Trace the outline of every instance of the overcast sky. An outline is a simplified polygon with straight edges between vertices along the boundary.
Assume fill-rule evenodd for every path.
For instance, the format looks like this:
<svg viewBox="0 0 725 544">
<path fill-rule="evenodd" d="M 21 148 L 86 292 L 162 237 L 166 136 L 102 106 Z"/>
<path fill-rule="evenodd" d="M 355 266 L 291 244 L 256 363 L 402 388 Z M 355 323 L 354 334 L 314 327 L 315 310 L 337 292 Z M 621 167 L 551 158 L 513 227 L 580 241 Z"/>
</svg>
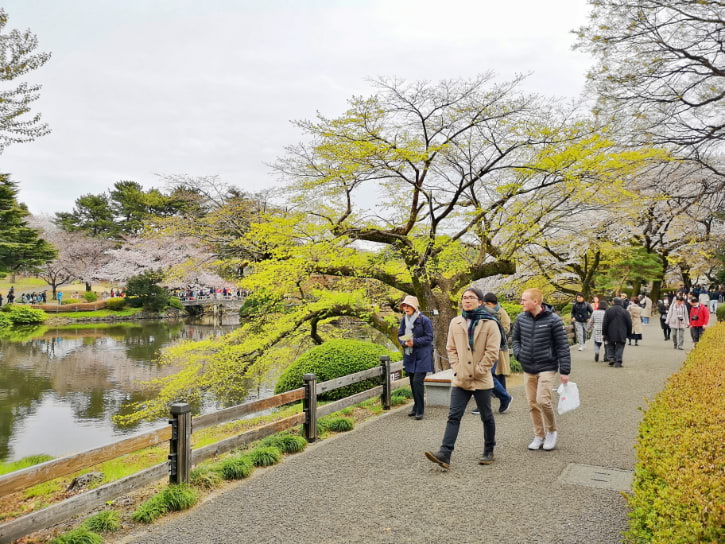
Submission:
<svg viewBox="0 0 725 544">
<path fill-rule="evenodd" d="M 466 79 L 491 69 L 502 79 L 532 71 L 525 88 L 542 94 L 574 98 L 582 92 L 589 56 L 570 50 L 575 38 L 570 31 L 585 23 L 589 11 L 584 0 L 513 0 L 505 2 L 490 0 L 288 0 L 1 0 L 10 18 L 7 28 L 30 29 L 39 37 L 41 50 L 53 53 L 50 61 L 25 80 L 42 83 L 41 99 L 33 104 L 53 133 L 31 143 L 11 145 L 0 157 L 0 171 L 10 173 L 20 186 L 20 198 L 34 214 L 71 210 L 78 195 L 104 192 L 117 180 L 136 180 L 146 187 L 163 185 L 157 174 L 219 175 L 222 180 L 248 191 L 262 190 L 278 182 L 266 165 L 282 154 L 284 146 L 301 140 L 301 135 L 289 120 L 312 118 L 317 110 L 330 117 L 343 113 L 349 96 L 373 92 L 367 78 L 390 76 L 412 80 Z"/>
</svg>

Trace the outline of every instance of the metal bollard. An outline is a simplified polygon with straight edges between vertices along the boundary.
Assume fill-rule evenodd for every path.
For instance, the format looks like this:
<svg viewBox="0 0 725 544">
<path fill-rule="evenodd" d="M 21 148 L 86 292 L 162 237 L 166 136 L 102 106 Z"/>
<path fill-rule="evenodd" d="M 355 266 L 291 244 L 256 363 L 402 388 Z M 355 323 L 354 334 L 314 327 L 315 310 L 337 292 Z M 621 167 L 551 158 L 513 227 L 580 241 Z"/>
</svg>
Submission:
<svg viewBox="0 0 725 544">
<path fill-rule="evenodd" d="M 177 402 L 170 405 L 171 415 L 169 422 L 172 426 L 172 434 L 170 442 L 169 467 L 170 476 L 168 481 L 172 484 L 188 483 L 191 469 L 191 436 L 192 426 L 191 407 L 188 403 L 182 402 Z"/>
<path fill-rule="evenodd" d="M 305 437 L 310 444 L 316 440 L 317 432 L 317 406 L 316 385 L 317 381 L 316 374 L 310 373 L 303 376 L 305 395 L 303 401 L 303 411 L 305 415 L 305 420 L 303 425 Z"/>
<path fill-rule="evenodd" d="M 380 363 L 382 374 L 382 379 L 383 391 L 381 395 L 381 403 L 384 410 L 390 410 L 391 406 L 391 395 L 392 385 L 390 367 L 391 362 L 390 357 L 386 355 L 382 355 L 380 358 L 381 363 Z"/>
</svg>

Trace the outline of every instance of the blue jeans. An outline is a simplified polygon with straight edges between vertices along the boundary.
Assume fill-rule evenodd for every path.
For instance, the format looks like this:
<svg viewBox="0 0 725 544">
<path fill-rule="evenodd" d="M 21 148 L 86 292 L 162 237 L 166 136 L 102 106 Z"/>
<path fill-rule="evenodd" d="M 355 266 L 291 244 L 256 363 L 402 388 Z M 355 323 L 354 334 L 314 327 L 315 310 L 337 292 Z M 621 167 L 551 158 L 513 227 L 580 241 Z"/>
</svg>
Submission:
<svg viewBox="0 0 725 544">
<path fill-rule="evenodd" d="M 494 386 L 492 395 L 500 400 L 510 400 L 511 396 L 508 392 L 505 387 L 497 377 L 495 373 L 497 365 L 497 363 L 491 368 L 491 373 L 493 378 Z"/>
<path fill-rule="evenodd" d="M 492 390 L 466 390 L 452 385 L 448 419 L 441 447 L 441 451 L 450 456 L 454 449 L 461 421 L 471 396 L 475 399 L 483 423 L 484 453 L 492 453 L 495 446 L 495 423 L 491 403 Z"/>
<path fill-rule="evenodd" d="M 642 323 L 645 325 L 648 325 L 649 323 L 650 318 L 645 316 L 644 316 L 640 319 L 642 319 Z"/>
</svg>

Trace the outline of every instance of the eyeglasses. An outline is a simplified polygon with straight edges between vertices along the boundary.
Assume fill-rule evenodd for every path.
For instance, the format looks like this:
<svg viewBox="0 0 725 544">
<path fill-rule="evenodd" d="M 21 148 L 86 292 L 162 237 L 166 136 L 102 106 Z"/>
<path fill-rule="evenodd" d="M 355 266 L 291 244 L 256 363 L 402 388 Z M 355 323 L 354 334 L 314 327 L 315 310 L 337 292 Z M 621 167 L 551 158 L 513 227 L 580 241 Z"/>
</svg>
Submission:
<svg viewBox="0 0 725 544">
<path fill-rule="evenodd" d="M 480 300 L 476 297 L 474 296 L 464 296 L 463 295 L 462 300 Z"/>
</svg>

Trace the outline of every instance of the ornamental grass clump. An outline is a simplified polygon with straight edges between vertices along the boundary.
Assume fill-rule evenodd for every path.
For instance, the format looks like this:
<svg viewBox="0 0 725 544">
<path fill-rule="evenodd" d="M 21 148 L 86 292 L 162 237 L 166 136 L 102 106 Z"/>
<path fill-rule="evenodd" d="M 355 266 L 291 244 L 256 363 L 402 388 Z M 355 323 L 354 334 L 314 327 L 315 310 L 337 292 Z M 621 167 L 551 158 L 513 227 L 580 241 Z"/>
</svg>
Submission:
<svg viewBox="0 0 725 544">
<path fill-rule="evenodd" d="M 102 544 L 103 540 L 100 534 L 95 533 L 86 527 L 82 526 L 60 535 L 51 541 L 51 544 Z"/>
<path fill-rule="evenodd" d="M 273 446 L 280 450 L 282 453 L 289 454 L 297 453 L 302 451 L 307 447 L 307 442 L 304 437 L 298 435 L 294 435 L 290 433 L 279 433 L 265 439 L 260 442 L 260 446 Z"/>
<path fill-rule="evenodd" d="M 191 485 L 198 488 L 208 490 L 217 488 L 222 485 L 223 480 L 221 475 L 218 471 L 207 465 L 203 465 L 192 469 L 189 477 Z"/>
<path fill-rule="evenodd" d="M 395 396 L 397 396 L 408 399 L 412 399 L 412 392 L 409 388 L 405 387 L 407 388 L 402 388 L 393 390 L 391 394 Z"/>
<path fill-rule="evenodd" d="M 725 323 L 719 323 L 708 328 L 697 346 L 688 356 L 681 370 L 670 377 L 664 389 L 649 406 L 640 425 L 637 446 L 637 460 L 631 496 L 627 496 L 630 509 L 630 527 L 625 536 L 626 542 L 635 543 L 651 542 L 673 544 L 697 542 L 725 542 L 725 476 L 722 471 L 725 457 L 725 359 L 722 347 L 725 343 Z"/>
<path fill-rule="evenodd" d="M 149 524 L 168 512 L 168 508 L 163 499 L 160 493 L 158 493 L 140 505 L 132 515 L 132 519 L 137 522 Z"/>
<path fill-rule="evenodd" d="M 179 484 L 177 485 L 170 485 L 165 489 L 161 493 L 164 503 L 166 504 L 169 511 L 177 511 L 186 510 L 198 502 L 199 498 L 199 492 L 188 484 Z"/>
<path fill-rule="evenodd" d="M 105 510 L 87 519 L 83 525 L 90 530 L 97 533 L 108 533 L 117 531 L 120 527 L 120 516 L 118 512 L 114 510 Z"/>
<path fill-rule="evenodd" d="M 219 464 L 218 471 L 225 480 L 234 480 L 246 478 L 252 473 L 254 466 L 250 458 L 246 455 L 237 455 L 237 456 L 226 459 Z"/>
<path fill-rule="evenodd" d="M 255 467 L 262 467 L 271 466 L 280 462 L 282 458 L 282 452 L 277 447 L 271 446 L 263 446 L 253 449 L 248 455 Z"/>
<path fill-rule="evenodd" d="M 347 417 L 327 417 L 319 420 L 318 424 L 322 429 L 323 431 L 340 432 L 346 432 L 352 430 L 354 427 L 354 419 Z"/>
</svg>

